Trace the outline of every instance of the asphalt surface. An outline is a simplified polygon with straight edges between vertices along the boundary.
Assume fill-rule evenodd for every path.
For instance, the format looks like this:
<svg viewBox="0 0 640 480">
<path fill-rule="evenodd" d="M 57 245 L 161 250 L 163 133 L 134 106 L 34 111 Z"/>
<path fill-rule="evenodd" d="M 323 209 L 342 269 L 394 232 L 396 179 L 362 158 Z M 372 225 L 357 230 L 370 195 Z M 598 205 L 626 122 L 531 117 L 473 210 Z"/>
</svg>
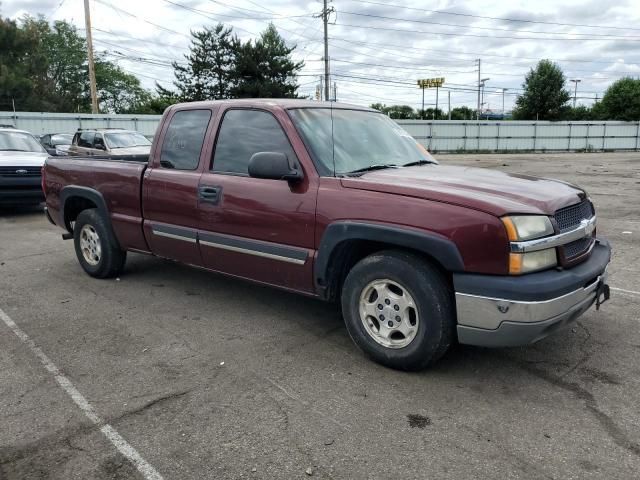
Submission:
<svg viewBox="0 0 640 480">
<path fill-rule="evenodd" d="M 101 417 L 165 479 L 262 478 L 322 478 L 351 479 L 370 478 L 486 478 L 631 479 L 640 476 L 640 153 L 602 154 L 440 156 L 441 163 L 473 165 L 565 179 L 587 188 L 599 212 L 598 232 L 610 239 L 615 250 L 610 280 L 614 296 L 600 311 L 590 310 L 573 326 L 531 347 L 496 350 L 457 346 L 431 370 L 407 374 L 380 367 L 363 356 L 351 342 L 336 309 L 331 305 L 133 253 L 120 280 L 95 280 L 84 274 L 75 258 L 72 242 L 61 241 L 60 230 L 50 225 L 38 210 L 0 210 L 0 307 L 34 343 L 24 342 L 0 321 L 0 479 L 117 479 L 144 478 L 137 468 L 102 434 L 43 365 L 33 349 L 38 347 Z"/>
</svg>

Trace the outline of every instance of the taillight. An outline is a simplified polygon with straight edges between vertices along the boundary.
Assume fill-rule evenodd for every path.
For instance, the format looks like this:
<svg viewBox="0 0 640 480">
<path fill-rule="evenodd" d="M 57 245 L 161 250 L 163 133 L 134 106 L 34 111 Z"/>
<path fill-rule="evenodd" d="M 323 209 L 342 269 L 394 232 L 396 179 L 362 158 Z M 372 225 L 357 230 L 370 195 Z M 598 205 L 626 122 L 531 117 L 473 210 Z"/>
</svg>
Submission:
<svg viewBox="0 0 640 480">
<path fill-rule="evenodd" d="M 46 164 L 42 166 L 41 171 L 41 186 L 43 193 L 45 196 L 46 198 L 46 192 L 45 183 L 46 185 L 45 178 L 45 168 Z"/>
</svg>

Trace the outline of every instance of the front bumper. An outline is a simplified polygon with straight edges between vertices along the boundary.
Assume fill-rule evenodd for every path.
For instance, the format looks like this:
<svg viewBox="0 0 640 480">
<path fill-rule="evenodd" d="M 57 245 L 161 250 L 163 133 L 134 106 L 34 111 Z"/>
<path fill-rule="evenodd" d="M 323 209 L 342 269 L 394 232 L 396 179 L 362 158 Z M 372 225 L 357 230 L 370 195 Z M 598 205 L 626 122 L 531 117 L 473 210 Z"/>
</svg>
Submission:
<svg viewBox="0 0 640 480">
<path fill-rule="evenodd" d="M 34 176 L 11 178 L 4 177 L 0 178 L 0 204 L 9 204 L 14 205 L 38 203 L 44 201 L 44 195 L 41 186 L 41 176 Z"/>
<path fill-rule="evenodd" d="M 454 274 L 458 323 L 457 330 L 459 343 L 490 347 L 515 346 L 533 343 L 545 337 L 554 331 L 574 321 L 606 293 L 608 299 L 607 276 L 607 267 L 610 260 L 611 250 L 607 241 L 599 239 L 588 260 L 570 269 L 545 271 L 517 277 L 464 274 Z"/>
</svg>

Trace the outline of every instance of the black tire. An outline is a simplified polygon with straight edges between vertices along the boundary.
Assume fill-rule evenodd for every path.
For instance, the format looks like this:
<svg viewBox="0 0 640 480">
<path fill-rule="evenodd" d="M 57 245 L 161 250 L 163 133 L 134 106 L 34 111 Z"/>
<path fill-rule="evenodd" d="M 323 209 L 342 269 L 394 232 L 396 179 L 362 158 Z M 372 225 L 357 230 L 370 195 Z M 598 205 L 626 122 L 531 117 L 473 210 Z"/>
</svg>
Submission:
<svg viewBox="0 0 640 480">
<path fill-rule="evenodd" d="M 358 262 L 350 271 L 345 280 L 342 291 L 342 310 L 348 332 L 356 345 L 378 363 L 395 369 L 406 370 L 421 370 L 438 360 L 447 352 L 455 337 L 455 315 L 451 289 L 447 280 L 441 272 L 427 261 L 420 257 L 406 252 L 389 250 L 373 254 Z M 417 310 L 417 329 L 412 340 L 407 337 L 399 342 L 410 341 L 407 345 L 397 348 L 381 345 L 367 330 L 360 314 L 360 299 L 372 281 L 387 279 L 403 287 L 412 298 Z M 368 316 L 370 324 L 377 321 Z"/>
<path fill-rule="evenodd" d="M 82 211 L 78 216 L 74 225 L 74 244 L 77 257 L 80 264 L 86 273 L 93 277 L 100 278 L 111 278 L 116 276 L 123 270 L 126 259 L 126 251 L 121 250 L 114 237 L 109 226 L 97 209 L 88 209 Z M 96 263 L 94 264 L 86 258 L 81 246 L 81 235 L 85 226 L 87 226 L 89 232 L 97 234 L 96 242 L 99 244 L 100 255 L 96 256 L 86 255 Z"/>
</svg>

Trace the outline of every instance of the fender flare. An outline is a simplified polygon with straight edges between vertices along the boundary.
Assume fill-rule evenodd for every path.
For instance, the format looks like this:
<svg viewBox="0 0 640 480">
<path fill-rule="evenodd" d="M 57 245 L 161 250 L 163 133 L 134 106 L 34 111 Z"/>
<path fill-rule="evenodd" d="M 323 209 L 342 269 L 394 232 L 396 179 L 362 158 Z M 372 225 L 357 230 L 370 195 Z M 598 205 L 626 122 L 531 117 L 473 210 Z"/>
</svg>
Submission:
<svg viewBox="0 0 640 480">
<path fill-rule="evenodd" d="M 60 211 L 61 223 L 70 233 L 74 233 L 65 220 L 65 213 L 67 206 L 66 204 L 68 199 L 72 197 L 80 197 L 91 201 L 96 205 L 97 209 L 102 216 L 106 223 L 113 243 L 118 246 L 120 245 L 111 223 L 111 218 L 103 195 L 98 191 L 89 187 L 75 186 L 66 186 L 61 190 L 60 197 L 60 203 L 61 207 Z"/>
<path fill-rule="evenodd" d="M 432 257 L 441 264 L 444 269 L 450 272 L 459 272 L 464 271 L 464 263 L 457 247 L 451 240 L 442 235 L 432 232 L 422 231 L 407 227 L 351 221 L 340 221 L 328 225 L 323 234 L 316 256 L 314 274 L 317 291 L 323 296 L 327 290 L 330 265 L 332 256 L 336 249 L 342 242 L 350 240 L 367 240 L 407 248 L 424 253 Z"/>
<path fill-rule="evenodd" d="M 69 226 L 65 220 L 67 204 L 68 199 L 72 197 L 77 197 L 84 198 L 91 201 L 95 204 L 101 215 L 110 223 L 110 219 L 105 200 L 101 193 L 94 189 L 80 186 L 64 186 L 60 193 L 60 203 L 61 207 L 60 211 L 61 221 L 60 223 L 66 227 L 70 231 Z"/>
</svg>

